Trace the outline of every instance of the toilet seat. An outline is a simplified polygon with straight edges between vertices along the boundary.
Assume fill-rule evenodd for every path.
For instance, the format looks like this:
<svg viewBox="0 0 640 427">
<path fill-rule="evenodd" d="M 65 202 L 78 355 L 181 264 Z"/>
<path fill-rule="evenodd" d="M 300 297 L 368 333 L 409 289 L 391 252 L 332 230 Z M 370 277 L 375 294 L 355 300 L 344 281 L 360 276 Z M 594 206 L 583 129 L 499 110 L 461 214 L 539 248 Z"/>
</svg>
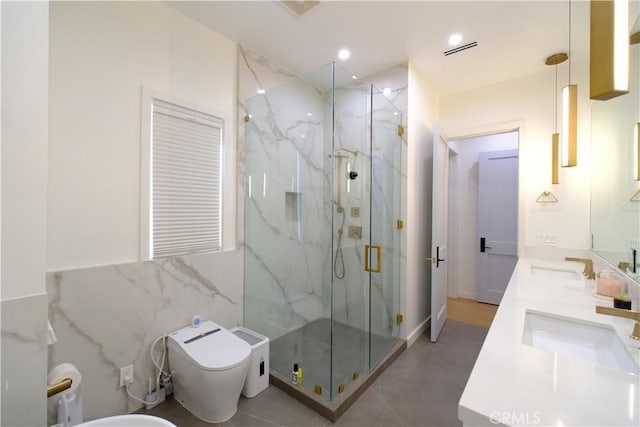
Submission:
<svg viewBox="0 0 640 427">
<path fill-rule="evenodd" d="M 199 327 L 188 326 L 169 334 L 169 346 L 182 353 L 201 369 L 209 371 L 219 371 L 231 369 L 245 362 L 251 353 L 251 348 L 249 344 L 224 328 L 212 321 L 202 321 Z"/>
</svg>

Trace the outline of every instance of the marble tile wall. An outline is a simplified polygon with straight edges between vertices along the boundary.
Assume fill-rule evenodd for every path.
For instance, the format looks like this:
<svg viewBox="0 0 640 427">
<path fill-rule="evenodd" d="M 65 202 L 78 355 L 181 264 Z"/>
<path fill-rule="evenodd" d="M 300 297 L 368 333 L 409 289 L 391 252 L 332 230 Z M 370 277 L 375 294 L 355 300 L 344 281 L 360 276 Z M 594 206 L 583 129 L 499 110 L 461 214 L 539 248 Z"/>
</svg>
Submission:
<svg viewBox="0 0 640 427">
<path fill-rule="evenodd" d="M 141 405 L 129 398 L 119 384 L 120 367 L 134 364 L 135 379 L 130 389 L 133 394 L 141 398 L 146 391 L 148 380 L 154 373 L 150 359 L 150 345 L 157 336 L 171 332 L 190 323 L 196 313 L 204 319 L 211 319 L 226 327 L 241 325 L 243 311 L 242 250 L 176 257 L 150 261 L 47 273 L 47 290 L 49 297 L 49 318 L 57 334 L 58 342 L 49 346 L 48 369 L 65 362 L 74 364 L 83 376 L 82 388 L 85 420 L 137 410 Z M 53 421 L 53 412 L 49 409 L 49 422 Z"/>
<path fill-rule="evenodd" d="M 370 136 L 371 102 L 369 84 L 352 81 L 350 72 L 336 67 L 335 117 L 332 110 L 331 69 L 329 65 L 300 78 L 249 49 L 241 48 L 239 68 L 239 97 L 241 154 L 244 179 L 239 186 L 245 193 L 245 226 L 243 243 L 246 251 L 245 277 L 246 289 L 246 324 L 273 338 L 295 329 L 319 317 L 330 317 L 332 313 L 335 320 L 363 329 L 367 327 L 369 294 L 368 277 L 363 270 L 364 243 L 369 241 L 370 158 L 368 145 Z M 393 89 L 384 102 L 377 98 L 374 107 L 374 117 L 378 123 L 377 138 L 395 135 L 396 145 L 382 145 L 374 149 L 374 163 L 380 168 L 389 168 L 388 173 L 380 175 L 381 182 L 373 182 L 379 196 L 374 203 L 377 217 L 393 221 L 402 218 L 406 201 L 406 141 L 397 136 L 397 125 L 407 116 L 407 67 L 399 66 L 371 78 Z M 398 307 L 384 306 L 387 301 L 398 301 L 404 255 L 404 247 L 395 258 L 387 247 L 382 259 L 395 261 L 385 263 L 386 276 L 375 282 L 377 297 L 381 302 L 379 327 L 389 329 Z M 295 192 L 300 196 L 301 222 L 290 221 L 291 215 L 287 211 L 287 192 Z M 383 237 L 396 248 L 403 245 L 400 235 Z M 349 226 L 363 229 L 361 238 L 348 238 Z M 344 261 L 344 279 L 332 276 L 333 263 L 340 269 Z M 340 204 L 344 210 L 344 223 L 333 196 L 338 190 L 341 194 Z M 341 257 L 334 258 L 339 238 L 337 228 L 342 228 Z M 346 179 L 347 167 L 360 173 L 354 181 Z M 400 208 L 391 213 L 385 205 L 391 202 Z M 342 159 L 331 157 L 331 153 L 344 154 Z M 353 215 L 350 208 L 359 208 L 360 214 Z M 258 88 L 265 89 L 265 94 L 258 94 Z"/>
<path fill-rule="evenodd" d="M 46 389 L 47 368 L 46 364 L 47 350 L 46 320 L 47 306 L 47 294 L 38 295 L 6 300 L 1 302 L 1 335 L 2 345 L 1 349 L 2 401 L 2 407 L 0 425 L 7 426 L 40 426 L 46 423 L 46 401 L 43 397 Z M 39 390 L 41 394 L 36 396 L 33 390 Z"/>
<path fill-rule="evenodd" d="M 49 348 L 48 365 L 42 367 L 43 373 L 62 362 L 74 363 L 82 373 L 85 420 L 136 410 L 141 405 L 128 398 L 118 383 L 120 367 L 133 363 L 136 377 L 130 391 L 142 397 L 153 370 L 149 358 L 150 344 L 160 334 L 170 332 L 189 323 L 194 313 L 214 320 L 226 327 L 244 324 L 273 338 L 316 318 L 329 316 L 331 308 L 331 266 L 333 262 L 331 216 L 334 206 L 330 194 L 335 183 L 331 175 L 332 165 L 327 149 L 331 139 L 326 130 L 327 92 L 320 78 L 310 84 L 256 53 L 240 47 L 239 61 L 238 208 L 238 250 L 141 262 L 47 273 L 49 316 L 59 341 Z M 361 280 L 363 264 L 361 242 L 345 240 L 343 250 L 346 274 L 344 282 L 335 279 L 334 298 L 336 319 L 363 329 L 368 311 L 367 283 Z M 361 94 L 344 90 L 340 106 L 342 113 L 336 136 L 342 147 L 361 151 L 368 132 L 361 117 L 366 117 L 366 101 Z M 2 321 L 3 344 L 17 339 L 15 346 L 3 345 L 3 369 L 6 351 L 21 349 L 37 358 L 38 352 L 46 352 L 44 330 L 17 333 L 13 328 L 30 324 L 4 320 L 20 302 L 3 302 Z M 367 226 L 368 210 L 360 197 L 370 190 L 354 182 L 344 207 L 361 207 L 361 218 L 345 217 L 345 236 L 349 225 Z M 403 144 L 400 192 L 404 194 L 406 186 L 406 151 Z M 352 159 L 354 168 L 361 168 L 365 179 L 367 157 L 359 155 Z M 392 93 L 401 99 L 403 88 L 401 82 Z M 259 284 L 243 290 L 243 275 L 248 283 Z M 258 95 L 257 88 L 265 88 L 268 96 Z M 47 314 L 45 308 L 26 312 Z M 44 317 L 32 325 L 46 325 Z M 38 336 L 37 343 L 22 338 Z M 392 308 L 382 308 L 384 312 L 393 313 Z M 50 410 L 48 422 L 53 422 L 53 414 Z M 39 303 L 37 299 L 24 304 Z"/>
<path fill-rule="evenodd" d="M 325 133 L 323 127 L 323 93 L 316 86 L 282 71 L 280 81 L 271 77 L 280 69 L 261 56 L 242 48 L 240 56 L 240 82 L 267 90 L 262 95 L 242 87 L 238 92 L 250 95 L 239 102 L 243 125 L 240 132 L 244 150 L 243 157 L 245 214 L 244 229 L 246 300 L 246 325 L 274 339 L 323 315 L 323 300 L 327 261 L 330 257 L 330 239 L 325 238 L 330 227 L 330 217 L 326 216 L 323 189 L 332 184 L 326 172 L 326 163 L 330 160 L 323 151 Z M 295 197 L 297 204 L 287 203 L 287 197 Z M 253 76 L 255 80 L 247 84 L 248 76 Z"/>
</svg>

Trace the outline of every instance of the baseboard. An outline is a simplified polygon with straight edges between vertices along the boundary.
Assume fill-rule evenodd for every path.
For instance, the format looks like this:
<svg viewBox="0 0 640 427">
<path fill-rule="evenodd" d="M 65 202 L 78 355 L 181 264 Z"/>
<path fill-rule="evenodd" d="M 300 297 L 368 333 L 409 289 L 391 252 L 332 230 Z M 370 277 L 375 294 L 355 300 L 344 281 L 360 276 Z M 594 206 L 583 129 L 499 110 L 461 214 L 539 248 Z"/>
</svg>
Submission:
<svg viewBox="0 0 640 427">
<path fill-rule="evenodd" d="M 473 291 L 459 290 L 459 294 L 458 297 L 461 298 L 476 300 L 476 293 Z"/>
<path fill-rule="evenodd" d="M 424 320 L 421 324 L 410 333 L 407 338 L 407 346 L 409 347 L 418 339 L 420 335 L 426 331 L 429 327 L 431 322 L 431 317 L 429 316 L 428 318 Z"/>
</svg>

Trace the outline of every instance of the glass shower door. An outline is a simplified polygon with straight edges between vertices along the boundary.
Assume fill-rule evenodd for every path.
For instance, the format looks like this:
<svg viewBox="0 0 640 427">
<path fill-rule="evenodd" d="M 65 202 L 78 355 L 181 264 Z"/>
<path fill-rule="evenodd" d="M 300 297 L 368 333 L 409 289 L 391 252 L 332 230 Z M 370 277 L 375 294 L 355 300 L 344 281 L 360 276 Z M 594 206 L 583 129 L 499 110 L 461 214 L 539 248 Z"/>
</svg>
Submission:
<svg viewBox="0 0 640 427">
<path fill-rule="evenodd" d="M 287 81 L 242 102 L 247 115 L 243 119 L 245 143 L 244 263 L 245 261 L 244 326 L 270 338 L 270 371 L 288 383 L 295 365 L 303 368 L 302 386 L 312 393 L 317 386 L 325 397 L 330 389 L 331 367 L 331 324 L 327 304 L 331 279 L 332 232 L 331 153 L 332 88 L 333 70 L 331 64 L 316 71 L 314 82 L 292 77 Z"/>
<path fill-rule="evenodd" d="M 333 265 L 331 309 L 332 317 L 332 381 L 331 396 L 332 400 L 347 390 L 352 383 L 368 370 L 368 302 L 367 289 L 369 273 L 364 270 L 364 247 L 370 240 L 369 208 L 370 196 L 370 141 L 368 123 L 370 86 L 354 82 L 351 73 L 336 65 L 335 72 L 333 153 L 332 151 L 334 189 L 332 214 L 333 222 Z"/>
<path fill-rule="evenodd" d="M 395 343 L 399 335 L 399 329 L 396 319 L 399 309 L 400 255 L 400 232 L 397 221 L 401 218 L 400 205 L 401 189 L 401 166 L 402 144 L 401 133 L 402 115 L 384 95 L 375 87 L 371 85 L 371 190 L 370 194 L 371 214 L 370 228 L 371 240 L 370 260 L 369 325 L 369 369 L 373 370 Z"/>
</svg>

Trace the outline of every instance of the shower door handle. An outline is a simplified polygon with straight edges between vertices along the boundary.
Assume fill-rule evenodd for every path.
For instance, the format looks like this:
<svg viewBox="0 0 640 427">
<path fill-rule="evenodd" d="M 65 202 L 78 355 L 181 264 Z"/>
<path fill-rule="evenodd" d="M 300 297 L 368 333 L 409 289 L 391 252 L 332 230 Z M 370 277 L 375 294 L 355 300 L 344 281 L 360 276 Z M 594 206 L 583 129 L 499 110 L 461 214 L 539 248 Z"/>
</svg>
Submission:
<svg viewBox="0 0 640 427">
<path fill-rule="evenodd" d="M 365 245 L 365 271 L 376 273 L 381 272 L 381 245 Z M 376 250 L 376 267 L 377 268 L 373 269 L 370 264 L 370 255 L 371 249 Z"/>
</svg>

